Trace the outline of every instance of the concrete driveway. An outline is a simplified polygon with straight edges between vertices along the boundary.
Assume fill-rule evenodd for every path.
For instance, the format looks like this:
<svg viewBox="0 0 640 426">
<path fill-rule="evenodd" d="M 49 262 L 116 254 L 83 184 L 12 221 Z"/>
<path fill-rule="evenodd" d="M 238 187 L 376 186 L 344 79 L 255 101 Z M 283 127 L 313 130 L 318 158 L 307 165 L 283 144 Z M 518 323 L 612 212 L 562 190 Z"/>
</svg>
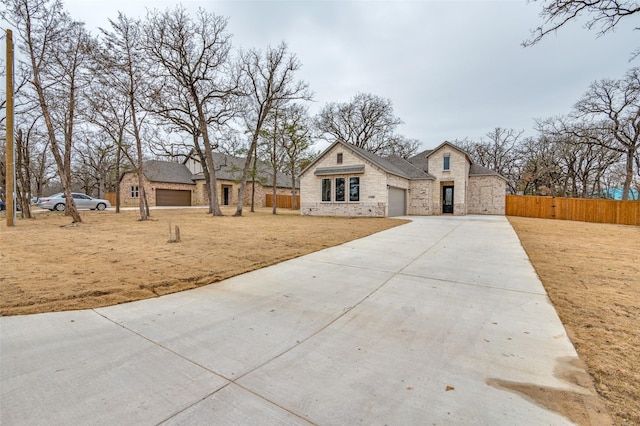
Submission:
<svg viewBox="0 0 640 426">
<path fill-rule="evenodd" d="M 381 424 L 397 425 L 420 424 L 573 424 L 564 417 L 507 388 L 509 383 L 585 394 L 590 391 L 561 378 L 577 355 L 537 276 L 507 219 L 499 216 L 468 216 L 464 217 L 412 217 L 413 223 L 195 290 L 99 309 L 0 318 L 0 423 L 5 424 L 295 424 Z"/>
</svg>

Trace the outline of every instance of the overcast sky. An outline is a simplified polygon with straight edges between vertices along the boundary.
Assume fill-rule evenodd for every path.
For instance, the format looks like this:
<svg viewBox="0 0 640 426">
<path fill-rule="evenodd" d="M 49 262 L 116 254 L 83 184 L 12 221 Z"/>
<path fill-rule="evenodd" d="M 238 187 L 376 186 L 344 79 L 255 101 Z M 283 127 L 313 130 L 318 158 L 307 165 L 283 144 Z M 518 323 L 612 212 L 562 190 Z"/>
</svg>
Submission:
<svg viewBox="0 0 640 426">
<path fill-rule="evenodd" d="M 290 51 L 297 55 L 303 66 L 298 76 L 308 83 L 315 96 L 310 112 L 315 113 L 327 102 L 348 100 L 359 91 L 391 99 L 396 115 L 404 121 L 397 131 L 404 136 L 421 140 L 424 149 L 435 147 L 445 140 L 469 138 L 478 139 L 495 127 L 513 128 L 534 136 L 534 119 L 566 114 L 593 81 L 605 78 L 621 78 L 630 67 L 640 65 L 640 60 L 629 63 L 630 53 L 637 48 L 640 32 L 632 30 L 637 22 L 623 21 L 614 33 L 597 38 L 595 32 L 584 29 L 580 23 L 573 23 L 534 47 L 522 48 L 521 43 L 540 22 L 540 5 L 523 0 L 485 1 L 272 1 L 182 1 L 187 9 L 203 8 L 229 18 L 228 28 L 235 47 L 263 49 L 287 41 Z M 89 29 L 108 26 L 107 18 L 116 18 L 118 9 L 133 17 L 144 17 L 147 8 L 173 8 L 179 2 L 159 0 L 66 0 L 65 5 L 74 18 L 86 22 Z"/>
</svg>

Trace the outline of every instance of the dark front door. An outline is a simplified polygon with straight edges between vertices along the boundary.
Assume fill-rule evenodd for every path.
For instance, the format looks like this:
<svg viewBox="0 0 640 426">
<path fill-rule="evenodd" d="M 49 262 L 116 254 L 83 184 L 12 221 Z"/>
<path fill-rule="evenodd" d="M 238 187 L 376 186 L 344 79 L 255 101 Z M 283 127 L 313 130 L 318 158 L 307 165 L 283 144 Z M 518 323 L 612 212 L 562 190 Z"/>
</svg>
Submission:
<svg viewBox="0 0 640 426">
<path fill-rule="evenodd" d="M 444 186 L 443 189 L 443 207 L 442 212 L 445 213 L 453 213 L 454 188 L 453 186 Z"/>
<path fill-rule="evenodd" d="M 222 204 L 226 206 L 229 205 L 230 201 L 229 199 L 230 191 L 230 187 L 228 186 L 224 186 L 222 187 L 223 193 L 223 202 Z"/>
</svg>

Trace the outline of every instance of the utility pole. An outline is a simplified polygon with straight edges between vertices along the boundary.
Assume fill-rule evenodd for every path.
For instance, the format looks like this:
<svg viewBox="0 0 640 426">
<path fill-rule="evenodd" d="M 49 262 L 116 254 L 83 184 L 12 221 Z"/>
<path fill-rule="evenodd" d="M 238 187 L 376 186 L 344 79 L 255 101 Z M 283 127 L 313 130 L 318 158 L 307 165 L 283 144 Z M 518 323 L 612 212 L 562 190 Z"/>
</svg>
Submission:
<svg viewBox="0 0 640 426">
<path fill-rule="evenodd" d="M 9 29 L 6 30 L 6 124 L 6 184 L 5 192 L 6 198 L 6 220 L 7 226 L 15 226 L 16 219 L 15 186 L 14 128 L 13 69 L 13 50 L 12 31 Z"/>
</svg>

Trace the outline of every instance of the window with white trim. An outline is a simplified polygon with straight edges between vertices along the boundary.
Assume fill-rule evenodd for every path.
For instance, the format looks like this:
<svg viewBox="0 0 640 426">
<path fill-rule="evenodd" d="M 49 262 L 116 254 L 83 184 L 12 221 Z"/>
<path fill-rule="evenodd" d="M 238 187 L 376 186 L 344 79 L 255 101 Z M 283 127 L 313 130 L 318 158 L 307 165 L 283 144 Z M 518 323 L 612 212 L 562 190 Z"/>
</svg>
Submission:
<svg viewBox="0 0 640 426">
<path fill-rule="evenodd" d="M 450 157 L 451 156 L 447 155 L 443 157 L 443 170 L 445 171 L 449 171 L 450 169 Z"/>
<path fill-rule="evenodd" d="M 327 178 L 323 178 L 325 179 L 322 179 L 322 201 L 331 201 L 331 179 Z"/>
<path fill-rule="evenodd" d="M 138 198 L 139 196 L 139 186 L 137 185 L 132 185 L 130 188 L 130 194 L 131 198 Z"/>
<path fill-rule="evenodd" d="M 360 193 L 359 177 L 350 177 L 349 180 L 349 201 L 359 201 L 359 191 Z"/>
<path fill-rule="evenodd" d="M 336 178 L 335 181 L 335 200 L 336 202 L 345 201 L 345 178 Z"/>
</svg>

